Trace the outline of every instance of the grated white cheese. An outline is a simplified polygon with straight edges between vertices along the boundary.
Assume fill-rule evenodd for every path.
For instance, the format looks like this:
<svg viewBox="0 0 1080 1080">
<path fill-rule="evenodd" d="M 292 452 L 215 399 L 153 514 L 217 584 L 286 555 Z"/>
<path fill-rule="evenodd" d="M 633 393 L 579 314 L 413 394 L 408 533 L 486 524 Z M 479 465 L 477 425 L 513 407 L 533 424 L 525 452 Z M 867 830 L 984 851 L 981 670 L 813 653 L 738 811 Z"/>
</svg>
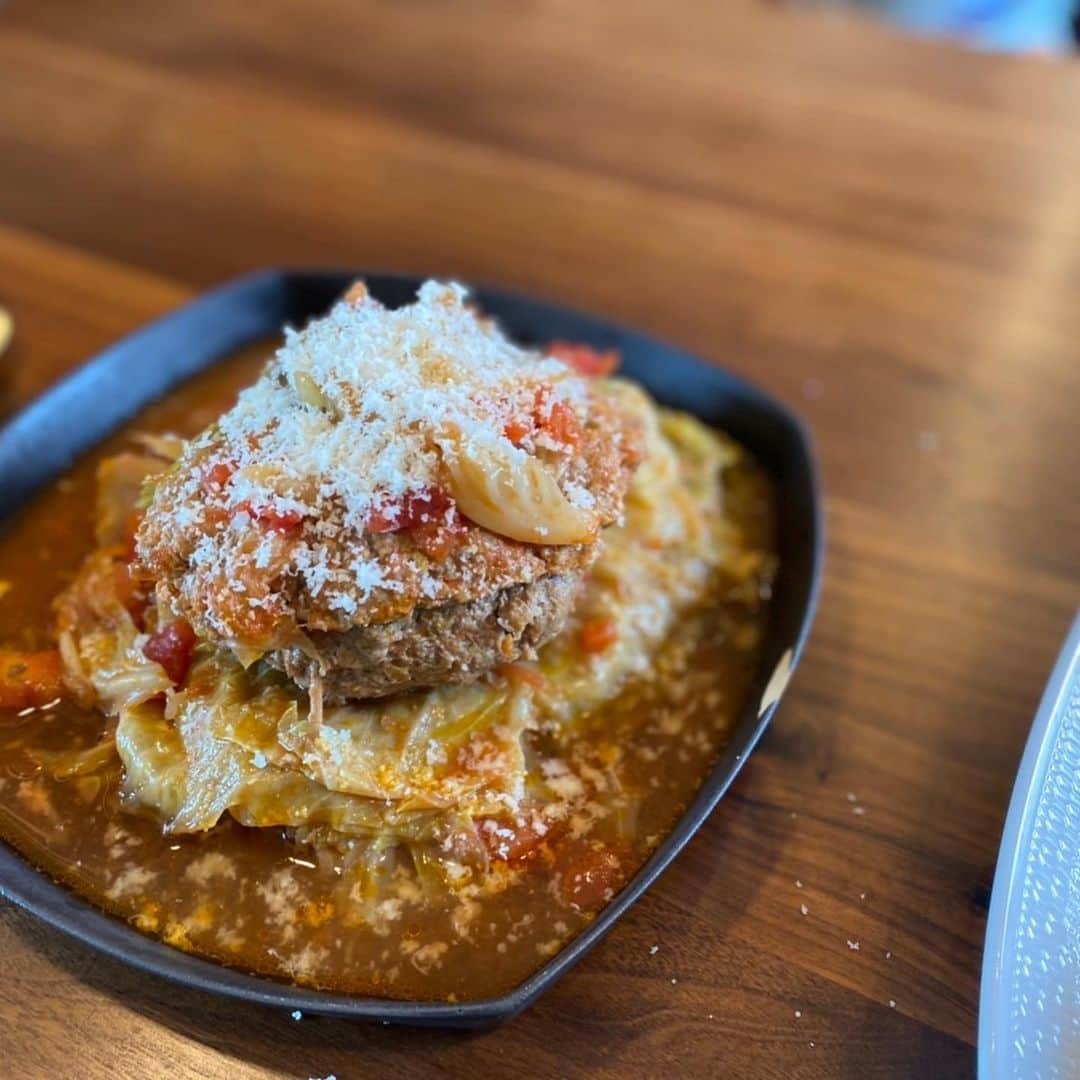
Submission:
<svg viewBox="0 0 1080 1080">
<path fill-rule="evenodd" d="M 158 874 L 144 867 L 136 864 L 130 866 L 115 878 L 105 893 L 111 898 L 118 899 L 132 895 L 138 895 L 146 892 L 148 888 L 156 879 Z"/>
<path fill-rule="evenodd" d="M 264 901 L 267 911 L 267 917 L 272 924 L 281 927 L 286 927 L 293 919 L 301 898 L 300 888 L 290 868 L 279 868 L 267 880 L 256 884 L 256 892 Z"/>
<path fill-rule="evenodd" d="M 184 877 L 200 886 L 207 887 L 213 878 L 230 879 L 236 879 L 236 869 L 233 859 L 223 853 L 210 851 L 200 856 L 187 865 L 184 872 Z"/>
<path fill-rule="evenodd" d="M 414 951 L 410 957 L 412 963 L 422 974 L 427 974 L 434 968 L 442 965 L 442 956 L 447 952 L 449 947 L 446 942 L 436 941 L 425 944 Z"/>
<path fill-rule="evenodd" d="M 563 363 L 520 348 L 464 306 L 465 291 L 460 285 L 426 282 L 413 305 L 390 311 L 365 294 L 358 302 L 340 301 L 326 317 L 313 321 L 302 331 L 286 329 L 286 340 L 264 374 L 219 421 L 219 432 L 237 453 L 238 471 L 231 481 L 230 500 L 234 505 L 266 497 L 265 475 L 273 472 L 273 508 L 316 514 L 319 501 L 341 500 L 347 521 L 360 526 L 373 505 L 435 482 L 439 451 L 456 454 L 458 447 L 447 434 L 455 426 L 468 441 L 483 443 L 499 440 L 501 456 L 513 456 L 503 433 L 506 405 L 523 392 L 531 397 L 538 379 L 551 383 L 563 397 L 580 398 L 582 387 Z M 311 387 L 324 404 L 320 409 L 305 400 L 304 387 Z M 311 477 L 319 478 L 319 491 L 307 493 Z"/>
<path fill-rule="evenodd" d="M 343 563 L 340 555 L 356 545 L 340 543 L 343 534 L 364 535 L 374 514 L 392 522 L 405 496 L 440 486 L 446 459 L 497 460 L 512 470 L 528 460 L 532 434 L 518 446 L 505 434 L 509 419 L 535 412 L 541 386 L 546 410 L 559 401 L 584 417 L 589 393 L 586 381 L 561 361 L 518 346 L 463 304 L 467 292 L 459 285 L 429 281 L 420 288 L 415 304 L 387 310 L 358 285 L 326 315 L 300 330 L 286 329 L 284 343 L 257 382 L 241 394 L 236 405 L 186 448 L 179 465 L 192 465 L 168 504 L 191 517 L 191 507 L 208 499 L 203 487 L 212 464 L 227 466 L 230 476 L 208 497 L 228 514 L 195 544 L 187 565 L 244 593 L 251 585 L 245 566 L 269 575 L 291 574 L 328 607 L 352 618 L 376 590 L 401 590 L 381 558 L 370 553 Z M 271 531 L 254 543 L 253 517 L 288 514 L 304 523 L 299 543 Z M 574 506 L 592 507 L 592 492 L 567 480 L 567 497 Z M 439 596 L 439 583 L 429 577 L 420 584 L 427 599 Z M 225 623 L 211 627 L 228 637 Z"/>
</svg>

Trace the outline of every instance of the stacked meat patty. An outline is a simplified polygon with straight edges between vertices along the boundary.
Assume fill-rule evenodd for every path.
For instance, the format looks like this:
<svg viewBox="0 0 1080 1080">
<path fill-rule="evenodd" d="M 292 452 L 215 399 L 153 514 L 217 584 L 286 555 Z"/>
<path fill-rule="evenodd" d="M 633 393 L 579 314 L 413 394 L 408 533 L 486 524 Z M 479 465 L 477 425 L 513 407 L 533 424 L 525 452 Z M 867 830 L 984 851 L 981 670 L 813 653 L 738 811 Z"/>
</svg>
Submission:
<svg viewBox="0 0 1080 1080">
<path fill-rule="evenodd" d="M 217 423 L 187 445 L 172 471 L 158 478 L 137 535 L 137 555 L 163 606 L 189 621 L 201 638 L 227 645 L 246 663 L 262 657 L 329 701 L 377 697 L 421 687 L 472 680 L 501 663 L 529 657 L 564 625 L 584 575 L 599 553 L 603 530 L 617 519 L 642 450 L 641 419 L 615 381 L 590 378 L 554 357 L 518 348 L 468 306 L 461 287 L 428 282 L 410 306 L 388 311 L 358 282 L 328 315 L 287 338 L 260 378 Z"/>
</svg>

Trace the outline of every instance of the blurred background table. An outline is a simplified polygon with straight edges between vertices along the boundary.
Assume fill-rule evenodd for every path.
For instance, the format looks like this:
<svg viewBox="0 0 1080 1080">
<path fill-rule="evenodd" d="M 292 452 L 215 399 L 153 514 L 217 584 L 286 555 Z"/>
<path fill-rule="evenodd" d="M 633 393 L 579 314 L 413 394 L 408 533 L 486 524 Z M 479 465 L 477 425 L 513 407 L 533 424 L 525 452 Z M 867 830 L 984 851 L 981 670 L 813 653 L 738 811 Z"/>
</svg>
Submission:
<svg viewBox="0 0 1080 1080">
<path fill-rule="evenodd" d="M 223 277 L 273 262 L 409 269 L 520 288 L 635 323 L 753 378 L 803 412 L 818 437 L 831 537 L 822 607 L 808 653 L 771 731 L 718 811 L 663 880 L 595 953 L 529 1012 L 497 1033 L 471 1037 L 302 1020 L 177 989 L 90 953 L 6 906 L 0 909 L 0 1045 L 6 1076 L 345 1077 L 383 1075 L 953 1076 L 971 1074 L 981 947 L 999 832 L 1027 726 L 1080 592 L 1079 405 L 1080 401 L 1080 65 L 1062 60 L 992 58 L 906 37 L 854 17 L 746 2 L 583 4 L 571 1 L 199 4 L 22 1 L 0 7 L 0 300 L 14 311 L 18 336 L 1 372 L 4 414 L 113 337 Z"/>
</svg>

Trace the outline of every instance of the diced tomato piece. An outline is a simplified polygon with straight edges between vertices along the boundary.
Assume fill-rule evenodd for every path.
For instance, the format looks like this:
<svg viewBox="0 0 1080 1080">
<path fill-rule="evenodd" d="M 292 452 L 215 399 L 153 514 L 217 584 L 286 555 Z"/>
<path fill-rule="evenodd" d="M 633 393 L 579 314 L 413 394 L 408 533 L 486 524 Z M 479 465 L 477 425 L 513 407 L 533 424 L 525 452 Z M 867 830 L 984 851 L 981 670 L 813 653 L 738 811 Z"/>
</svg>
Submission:
<svg viewBox="0 0 1080 1080">
<path fill-rule="evenodd" d="M 147 658 L 161 665 L 172 682 L 177 686 L 181 685 L 186 678 L 191 665 L 192 656 L 196 643 L 196 635 L 185 619 L 176 619 L 157 630 L 144 645 L 143 652 Z"/>
<path fill-rule="evenodd" d="M 0 650 L 0 710 L 18 710 L 46 705 L 63 694 L 62 665 L 59 652 L 53 649 L 35 652 L 23 652 L 12 650 Z"/>
<path fill-rule="evenodd" d="M 612 619 L 605 617 L 597 617 L 586 620 L 581 627 L 580 639 L 582 648 L 586 653 L 593 654 L 605 651 L 613 645 L 618 639 L 617 627 Z"/>
<path fill-rule="evenodd" d="M 621 359 L 618 349 L 600 351 L 588 345 L 571 343 L 563 341 L 552 341 L 548 347 L 548 353 L 552 356 L 573 368 L 580 374 L 593 377 L 612 374 L 618 367 Z"/>
<path fill-rule="evenodd" d="M 551 827 L 541 832 L 528 822 L 522 824 L 495 818 L 489 818 L 478 821 L 479 834 L 491 859 L 503 861 L 515 867 L 537 859 L 542 853 L 542 845 L 554 839 L 555 833 Z"/>
<path fill-rule="evenodd" d="M 272 531 L 284 536 L 291 536 L 301 531 L 305 517 L 301 512 L 294 510 L 280 510 L 269 508 L 256 508 L 253 514 L 254 519 Z"/>
<path fill-rule="evenodd" d="M 354 306 L 359 306 L 364 303 L 368 295 L 368 291 L 364 282 L 359 280 L 353 282 L 343 296 L 343 299 L 348 303 Z"/>
<path fill-rule="evenodd" d="M 301 531 L 305 517 L 301 512 L 294 510 L 282 510 L 272 507 L 253 507 L 250 502 L 244 501 L 236 506 L 233 511 L 234 516 L 241 513 L 245 513 L 262 526 L 283 536 L 292 536 Z"/>
<path fill-rule="evenodd" d="M 543 424 L 544 430 L 555 440 L 575 449 L 580 443 L 582 435 L 581 425 L 576 413 L 570 405 L 564 402 L 556 402 L 552 405 L 549 415 Z"/>
<path fill-rule="evenodd" d="M 519 446 L 528 436 L 532 431 L 534 426 L 531 418 L 513 417 L 504 424 L 504 435 L 514 446 Z"/>
<path fill-rule="evenodd" d="M 549 402 L 552 391 L 550 386 L 543 384 L 536 389 L 534 395 L 533 416 L 534 424 L 557 441 L 561 442 L 572 448 L 579 446 L 582 435 L 581 425 L 576 413 L 568 403 L 561 401 Z"/>
<path fill-rule="evenodd" d="M 403 527 L 399 522 L 399 517 L 402 511 L 401 504 L 387 502 L 370 512 L 366 524 L 366 531 L 375 534 L 381 534 L 397 531 Z"/>
<path fill-rule="evenodd" d="M 428 524 L 445 517 L 448 510 L 455 506 L 453 499 L 442 488 L 430 487 L 405 495 L 405 515 L 404 528 L 412 528 Z"/>
<path fill-rule="evenodd" d="M 202 473 L 201 484 L 204 491 L 209 494 L 221 492 L 226 488 L 235 470 L 235 466 L 230 463 L 221 461 L 210 466 Z"/>
<path fill-rule="evenodd" d="M 447 511 L 456 506 L 449 494 L 437 487 L 427 487 L 408 492 L 399 499 L 385 501 L 370 513 L 367 523 L 367 531 L 374 533 L 386 533 L 417 529 L 422 526 L 437 525 L 447 521 Z"/>
<path fill-rule="evenodd" d="M 579 841 L 569 843 L 559 854 L 555 862 L 560 871 L 559 894 L 564 904 L 580 911 L 592 911 L 609 901 L 622 886 L 626 879 L 625 860 L 622 854 L 598 841 L 587 843 Z"/>
</svg>

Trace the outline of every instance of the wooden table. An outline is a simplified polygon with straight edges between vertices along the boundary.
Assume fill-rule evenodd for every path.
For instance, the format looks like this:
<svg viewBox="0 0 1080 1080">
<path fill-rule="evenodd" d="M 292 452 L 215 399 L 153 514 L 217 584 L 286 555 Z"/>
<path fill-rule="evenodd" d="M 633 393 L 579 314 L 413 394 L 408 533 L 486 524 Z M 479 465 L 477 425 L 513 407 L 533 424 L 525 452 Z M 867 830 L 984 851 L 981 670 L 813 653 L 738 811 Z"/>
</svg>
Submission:
<svg viewBox="0 0 1080 1080">
<path fill-rule="evenodd" d="M 813 426 L 824 473 L 830 534 L 825 592 L 809 651 L 772 729 L 715 815 L 673 867 L 601 947 L 528 1013 L 497 1033 L 473 1037 L 302 1020 L 177 989 L 71 943 L 7 906 L 0 910 L 0 1055 L 5 1075 L 223 1077 L 424 1075 L 881 1077 L 970 1075 L 982 941 L 1000 828 L 1027 727 L 1080 593 L 1079 405 L 1080 399 L 1080 67 L 1062 61 L 994 59 L 907 39 L 849 18 L 749 4 L 531 2 L 219 4 L 32 3 L 0 8 L 0 300 L 14 312 L 18 338 L 2 369 L 5 413 L 112 338 L 211 282 L 269 262 L 414 269 L 513 286 L 628 320 L 750 376 L 797 407 Z"/>
</svg>

